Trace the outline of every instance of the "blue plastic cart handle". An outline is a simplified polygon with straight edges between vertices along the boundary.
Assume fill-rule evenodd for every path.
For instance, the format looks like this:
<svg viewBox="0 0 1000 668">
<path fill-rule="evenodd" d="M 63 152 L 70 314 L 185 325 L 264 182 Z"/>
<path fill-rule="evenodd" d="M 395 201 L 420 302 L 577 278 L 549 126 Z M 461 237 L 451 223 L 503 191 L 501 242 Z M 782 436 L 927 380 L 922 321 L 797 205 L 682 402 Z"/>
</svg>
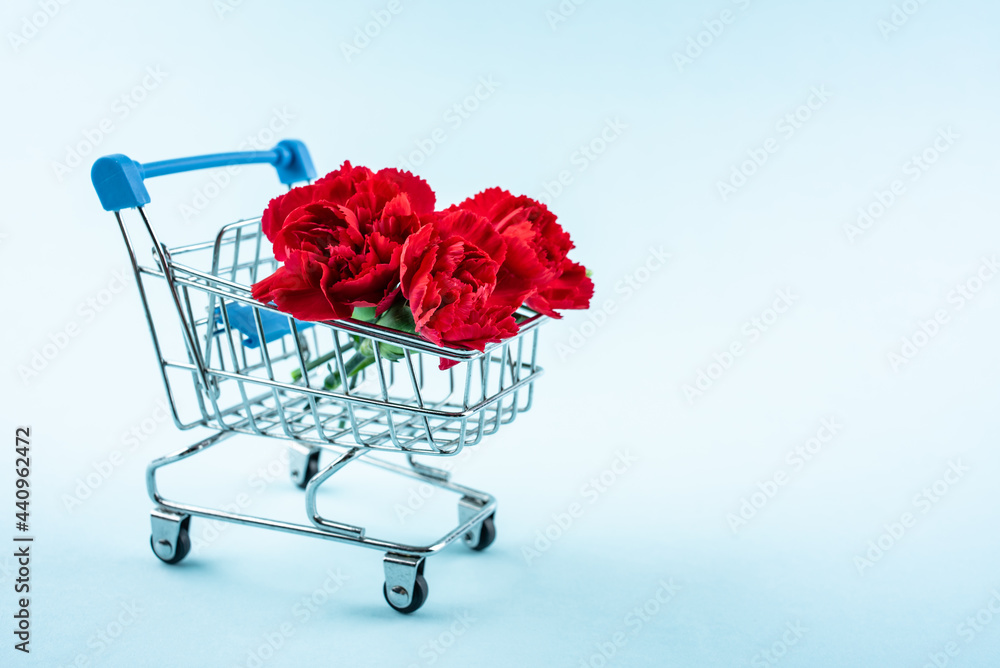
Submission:
<svg viewBox="0 0 1000 668">
<path fill-rule="evenodd" d="M 141 164 L 119 153 L 102 157 L 95 162 L 91 171 L 92 182 L 104 209 L 110 211 L 139 207 L 149 203 L 150 198 L 143 179 L 189 171 L 222 167 L 241 164 L 267 163 L 276 168 L 280 182 L 286 185 L 309 181 L 317 176 L 306 146 L 299 140 L 285 140 L 280 142 L 272 150 L 224 153 L 190 157 Z"/>
</svg>

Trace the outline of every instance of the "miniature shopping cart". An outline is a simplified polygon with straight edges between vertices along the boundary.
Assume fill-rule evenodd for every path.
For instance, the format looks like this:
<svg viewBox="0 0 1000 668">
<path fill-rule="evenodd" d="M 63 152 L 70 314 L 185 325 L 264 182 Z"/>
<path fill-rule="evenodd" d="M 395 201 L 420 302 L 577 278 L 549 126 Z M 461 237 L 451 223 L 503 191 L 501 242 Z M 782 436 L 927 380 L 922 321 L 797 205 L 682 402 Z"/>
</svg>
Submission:
<svg viewBox="0 0 1000 668">
<path fill-rule="evenodd" d="M 473 551 L 487 548 L 495 539 L 495 500 L 491 495 L 450 482 L 449 472 L 417 461 L 414 456 L 449 457 L 493 433 L 531 407 L 534 381 L 543 371 L 536 363 L 538 327 L 546 318 L 525 308 L 519 311 L 519 334 L 481 352 L 434 345 L 420 337 L 352 319 L 304 323 L 252 298 L 250 286 L 278 268 L 258 217 L 226 224 L 211 241 L 170 248 L 161 243 L 143 207 L 151 201 L 144 180 L 157 176 L 250 163 L 268 163 L 276 168 L 280 182 L 290 187 L 316 178 L 311 159 L 303 143 L 286 139 L 270 150 L 209 155 L 141 164 L 121 154 L 102 157 L 93 164 L 92 180 L 104 209 L 114 213 L 127 248 L 174 421 L 179 430 L 207 427 L 216 433 L 191 446 L 150 462 L 146 474 L 148 493 L 155 506 L 151 513 L 153 553 L 168 565 L 180 562 L 191 549 L 190 520 L 195 516 L 353 544 L 384 552 L 384 597 L 392 608 L 407 614 L 420 608 L 429 593 L 423 573 L 426 558 L 461 538 Z M 169 500 L 157 489 L 157 470 L 208 450 L 237 433 L 286 440 L 292 481 L 304 490 L 307 523 L 294 523 Z M 458 525 L 429 545 L 411 545 L 370 537 L 364 527 L 329 519 L 317 511 L 317 492 L 336 472 L 355 459 L 459 494 Z M 365 346 L 376 361 L 355 375 L 347 373 L 351 354 Z M 384 451 L 405 456 L 406 464 L 391 462 L 377 456 Z M 345 380 L 332 388 L 325 382 L 332 373 Z M 438 368 L 440 357 L 457 363 L 446 371 Z M 152 256 L 141 256 L 150 246 L 133 234 L 149 236 Z M 324 451 L 333 458 L 321 466 Z"/>
</svg>

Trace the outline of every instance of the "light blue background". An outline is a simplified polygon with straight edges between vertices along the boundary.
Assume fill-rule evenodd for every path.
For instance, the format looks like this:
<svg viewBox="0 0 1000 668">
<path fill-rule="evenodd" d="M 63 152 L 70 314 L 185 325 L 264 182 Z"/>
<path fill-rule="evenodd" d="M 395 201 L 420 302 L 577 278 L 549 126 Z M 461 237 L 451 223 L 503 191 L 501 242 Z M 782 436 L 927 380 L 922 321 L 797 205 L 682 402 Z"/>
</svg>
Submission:
<svg viewBox="0 0 1000 668">
<path fill-rule="evenodd" d="M 927 1 L 891 34 L 878 29 L 893 13 L 893 2 L 586 2 L 553 28 L 547 16 L 560 2 L 435 3 L 400 0 L 402 10 L 350 61 L 341 50 L 387 3 L 282 3 L 247 0 L 220 16 L 218 2 L 70 2 L 16 50 L 10 41 L 40 4 L 13 0 L 0 13 L 5 150 L 1 153 L 0 273 L 8 315 L 3 330 L 2 433 L 28 423 L 33 429 L 34 634 L 29 658 L 14 652 L 5 630 L 2 665 L 65 666 L 81 655 L 100 666 L 241 666 L 287 621 L 293 631 L 263 665 L 601 665 L 600 648 L 622 631 L 627 639 L 608 666 L 760 666 L 791 623 L 807 630 L 773 666 L 924 666 L 951 641 L 960 651 L 947 665 L 986 667 L 1000 663 L 1000 617 L 967 640 L 958 625 L 987 607 L 1000 583 L 998 399 L 1000 281 L 990 282 L 959 311 L 948 294 L 1000 249 L 997 123 L 1000 7 L 984 0 Z M 374 167 L 393 166 L 441 127 L 446 137 L 418 168 L 446 205 L 493 184 L 536 196 L 565 169 L 573 180 L 551 204 L 578 244 L 575 256 L 595 271 L 597 306 L 611 300 L 615 311 L 597 328 L 578 312 L 546 327 L 536 409 L 455 464 L 456 479 L 499 496 L 498 543 L 481 555 L 453 549 L 428 561 L 429 601 L 416 615 L 400 617 L 381 601 L 382 565 L 377 552 L 232 527 L 175 569 L 160 564 L 149 551 L 144 462 L 199 438 L 154 418 L 162 394 L 134 285 L 93 314 L 80 304 L 100 295 L 127 261 L 112 218 L 101 211 L 87 175 L 95 156 L 121 151 L 141 161 L 235 149 L 270 123 L 276 110 L 292 117 L 279 135 L 306 140 L 321 172 L 347 159 Z M 206 239 L 228 220 L 257 214 L 279 187 L 269 169 L 248 167 L 192 218 L 181 212 L 211 180 L 200 173 L 153 182 L 150 215 L 169 244 Z M 227 502 L 246 492 L 258 511 L 300 515 L 300 493 L 280 478 L 257 496 L 254 473 L 280 453 L 280 445 L 237 438 L 208 460 L 165 479 L 173 496 Z M 454 519 L 453 499 L 440 494 L 402 524 L 391 509 L 406 502 L 412 486 L 358 468 L 323 501 L 389 535 L 431 537 Z M 125 432 L 148 427 L 149 435 L 81 506 L 67 511 L 63 498 L 115 450 L 126 450 Z M 897 178 L 907 188 L 883 217 L 851 244 L 843 229 Z M 942 308 L 949 320 L 910 363 L 895 371 L 886 356 Z M 725 202 L 716 185 L 770 137 L 779 149 Z M 814 459 L 795 472 L 785 456 L 832 416 L 844 427 Z M 746 351 L 692 404 L 682 390 L 735 341 Z M 726 518 L 779 471 L 791 477 L 738 533 Z M 854 559 L 908 510 L 918 521 L 862 574 Z M 904 165 L 949 127 L 960 137 L 916 182 L 903 173 Z M 24 381 L 17 369 L 71 323 L 80 331 L 37 376 Z M 771 304 L 778 289 L 795 294 L 794 306 L 752 343 L 742 327 Z M 530 564 L 521 552 L 575 502 L 585 512 Z M 673 57 L 727 9 L 733 19 L 691 64 L 679 69 Z M 958 460 L 969 469 L 926 514 L 912 500 Z M 593 504 L 580 488 L 612 464 L 621 448 L 637 459 Z M 112 126 L 81 165 L 60 176 L 55 165 L 107 117 Z M 776 126 L 822 85 L 831 95 L 789 139 Z M 615 118 L 627 127 L 583 172 L 577 151 Z M 500 84 L 458 128 L 444 114 L 473 92 L 482 76 Z M 322 587 L 331 568 L 348 578 L 306 621 L 293 606 Z M 638 628 L 628 615 L 672 579 L 678 593 Z M 166 74 L 126 115 L 117 100 L 142 82 L 149 67 Z M 124 604 L 139 606 L 139 616 L 105 647 L 95 634 L 115 623 Z M 0 607 L 9 627 L 12 559 L 0 557 Z M 429 648 L 467 612 L 473 619 L 442 655 Z M 651 247 L 672 254 L 665 267 L 644 274 Z M 10 498 L 12 457 L 4 456 L 0 498 Z M 618 281 L 636 275 L 646 280 L 630 295 Z M 12 502 L 0 524 L 12 533 Z"/>
</svg>

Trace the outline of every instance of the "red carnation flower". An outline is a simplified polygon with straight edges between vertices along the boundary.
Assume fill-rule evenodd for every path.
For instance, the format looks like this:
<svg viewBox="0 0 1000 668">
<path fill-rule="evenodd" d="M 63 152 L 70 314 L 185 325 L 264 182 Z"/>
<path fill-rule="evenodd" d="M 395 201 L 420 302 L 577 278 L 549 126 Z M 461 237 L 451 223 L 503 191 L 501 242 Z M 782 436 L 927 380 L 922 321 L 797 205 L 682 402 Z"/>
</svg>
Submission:
<svg viewBox="0 0 1000 668">
<path fill-rule="evenodd" d="M 568 259 L 567 254 L 574 246 L 569 236 L 545 205 L 529 197 L 512 195 L 507 191 L 491 187 L 449 209 L 469 211 L 487 218 L 504 238 L 508 251 L 499 271 L 500 282 L 518 289 L 524 289 L 528 295 L 525 303 L 534 310 L 556 318 L 561 317 L 554 309 L 587 309 L 595 288 L 584 267 Z"/>
<path fill-rule="evenodd" d="M 379 315 L 388 308 L 399 293 L 399 273 L 403 242 L 421 226 L 420 216 L 433 213 L 435 197 L 427 183 L 410 173 L 386 168 L 377 172 L 345 162 L 342 167 L 310 185 L 296 188 L 272 200 L 262 216 L 262 229 L 273 245 L 275 258 L 283 263 L 275 273 L 252 286 L 253 297 L 265 303 L 273 301 L 279 309 L 303 320 L 319 320 L 350 317 L 355 307 L 376 307 Z"/>
<path fill-rule="evenodd" d="M 500 341 L 517 333 L 517 326 L 513 314 L 523 301 L 526 292 L 518 292 L 498 281 L 498 272 L 508 253 L 505 241 L 488 220 L 469 211 L 451 210 L 436 214 L 432 220 L 409 238 L 404 246 L 401 264 L 401 283 L 403 295 L 409 300 L 417 333 L 438 345 L 464 346 L 482 351 L 487 343 Z M 455 363 L 442 360 L 441 368 L 447 368 Z"/>
</svg>

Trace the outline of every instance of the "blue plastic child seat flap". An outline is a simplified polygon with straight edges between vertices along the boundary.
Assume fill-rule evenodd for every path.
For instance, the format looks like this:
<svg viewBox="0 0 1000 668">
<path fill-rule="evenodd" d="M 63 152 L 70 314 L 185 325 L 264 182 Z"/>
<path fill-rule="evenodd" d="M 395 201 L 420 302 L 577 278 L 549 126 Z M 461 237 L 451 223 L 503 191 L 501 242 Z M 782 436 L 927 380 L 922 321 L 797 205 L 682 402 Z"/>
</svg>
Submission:
<svg viewBox="0 0 1000 668">
<path fill-rule="evenodd" d="M 236 302 L 228 302 L 225 307 L 231 327 L 243 335 L 242 343 L 246 348 L 255 349 L 261 346 L 254 316 L 254 309 L 248 305 Z M 289 317 L 272 311 L 259 310 L 265 341 L 274 341 L 292 332 L 289 323 Z M 312 322 L 295 320 L 297 329 L 301 330 L 315 326 Z M 218 325 L 224 322 L 220 309 L 216 306 L 215 313 L 215 320 Z M 223 333 L 226 329 L 218 329 L 215 334 Z"/>
</svg>

